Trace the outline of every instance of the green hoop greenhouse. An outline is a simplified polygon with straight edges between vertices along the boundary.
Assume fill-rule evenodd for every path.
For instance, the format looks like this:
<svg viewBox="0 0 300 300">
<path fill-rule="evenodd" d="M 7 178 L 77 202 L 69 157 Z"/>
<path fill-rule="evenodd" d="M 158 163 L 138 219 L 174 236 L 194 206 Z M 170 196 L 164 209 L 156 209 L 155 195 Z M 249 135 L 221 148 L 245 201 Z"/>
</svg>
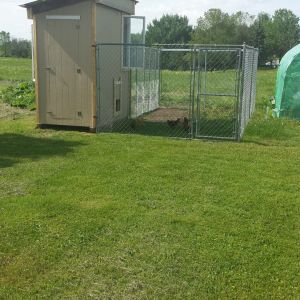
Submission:
<svg viewBox="0 0 300 300">
<path fill-rule="evenodd" d="M 275 116 L 280 117 L 286 117 L 300 120 L 300 44 L 288 51 L 282 59 L 280 65 L 277 76 L 276 91 L 275 97 L 276 105 L 274 111 Z"/>
</svg>

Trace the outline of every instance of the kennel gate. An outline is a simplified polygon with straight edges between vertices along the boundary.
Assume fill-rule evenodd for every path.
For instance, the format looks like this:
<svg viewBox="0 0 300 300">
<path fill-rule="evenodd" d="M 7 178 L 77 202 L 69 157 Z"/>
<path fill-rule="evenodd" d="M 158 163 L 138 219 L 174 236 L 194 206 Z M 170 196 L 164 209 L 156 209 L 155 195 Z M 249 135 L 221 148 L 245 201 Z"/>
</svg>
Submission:
<svg viewBox="0 0 300 300">
<path fill-rule="evenodd" d="M 197 49 L 196 54 L 196 76 L 196 94 L 194 102 L 195 130 L 195 136 L 198 138 L 210 138 L 237 139 L 238 131 L 239 86 L 241 49 Z"/>
<path fill-rule="evenodd" d="M 245 45 L 239 46 L 226 46 L 194 45 L 189 47 L 180 45 L 160 45 L 153 47 L 146 47 L 142 45 L 116 44 L 102 44 L 97 46 L 97 132 L 110 132 L 133 133 L 183 138 L 203 138 L 241 140 L 246 126 L 255 108 L 256 76 L 258 53 L 257 49 Z"/>
</svg>

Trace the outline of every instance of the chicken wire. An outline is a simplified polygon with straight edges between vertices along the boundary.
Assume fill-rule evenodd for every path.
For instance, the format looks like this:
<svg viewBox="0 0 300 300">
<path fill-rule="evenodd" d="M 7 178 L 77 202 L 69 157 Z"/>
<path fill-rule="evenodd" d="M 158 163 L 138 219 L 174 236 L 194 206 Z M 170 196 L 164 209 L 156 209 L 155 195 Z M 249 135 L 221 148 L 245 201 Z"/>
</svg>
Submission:
<svg viewBox="0 0 300 300">
<path fill-rule="evenodd" d="M 98 44 L 97 53 L 97 132 L 111 132 L 132 133 L 183 138 L 205 138 L 241 140 L 248 122 L 255 109 L 256 85 L 256 76 L 258 56 L 258 50 L 248 46 L 217 45 L 157 45 L 153 47 L 146 47 L 142 45 L 116 44 Z"/>
</svg>

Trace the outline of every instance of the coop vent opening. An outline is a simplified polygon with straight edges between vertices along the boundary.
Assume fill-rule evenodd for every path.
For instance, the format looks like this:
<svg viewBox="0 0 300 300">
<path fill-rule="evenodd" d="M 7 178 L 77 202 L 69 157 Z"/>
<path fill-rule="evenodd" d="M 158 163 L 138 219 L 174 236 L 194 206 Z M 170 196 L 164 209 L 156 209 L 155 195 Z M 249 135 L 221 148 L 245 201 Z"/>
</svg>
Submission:
<svg viewBox="0 0 300 300">
<path fill-rule="evenodd" d="M 117 116 L 120 114 L 121 110 L 121 106 L 122 84 L 122 80 L 120 79 L 116 80 L 115 78 L 114 81 L 114 115 Z"/>
</svg>

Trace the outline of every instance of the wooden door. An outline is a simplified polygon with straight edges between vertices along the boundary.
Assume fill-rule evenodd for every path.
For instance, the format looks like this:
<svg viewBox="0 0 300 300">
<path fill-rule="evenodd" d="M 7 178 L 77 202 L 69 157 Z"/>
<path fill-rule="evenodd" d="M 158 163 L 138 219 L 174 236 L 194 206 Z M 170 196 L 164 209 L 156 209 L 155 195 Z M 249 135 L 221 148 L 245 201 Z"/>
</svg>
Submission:
<svg viewBox="0 0 300 300">
<path fill-rule="evenodd" d="M 46 56 L 46 63 L 45 70 L 46 74 L 47 108 L 47 116 L 49 120 L 54 120 L 56 124 L 63 125 L 76 125 L 76 119 L 80 118 L 80 114 L 81 108 L 78 108 L 78 98 L 80 94 L 80 84 L 78 84 L 78 76 L 80 75 L 81 71 L 77 63 L 79 58 L 79 41 L 80 19 L 59 19 L 52 18 L 47 19 Z"/>
</svg>

